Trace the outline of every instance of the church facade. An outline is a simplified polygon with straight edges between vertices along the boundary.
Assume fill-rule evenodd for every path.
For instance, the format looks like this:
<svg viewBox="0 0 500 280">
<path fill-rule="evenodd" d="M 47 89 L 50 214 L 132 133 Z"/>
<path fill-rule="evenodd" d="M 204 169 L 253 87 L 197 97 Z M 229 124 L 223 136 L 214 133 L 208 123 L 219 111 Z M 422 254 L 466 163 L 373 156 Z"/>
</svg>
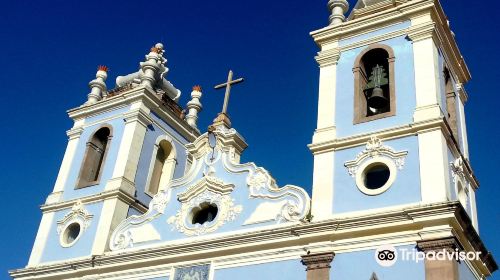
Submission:
<svg viewBox="0 0 500 280">
<path fill-rule="evenodd" d="M 174 280 L 285 279 L 290 280 L 371 279 L 486 279 L 497 269 L 497 264 L 479 237 L 475 195 L 479 186 L 469 161 L 464 106 L 468 97 L 464 86 L 471 78 L 439 0 L 359 0 L 348 16 L 349 3 L 345 0 L 329 0 L 330 25 L 310 33 L 320 50 L 316 57 L 320 71 L 317 127 L 309 147 L 314 157 L 312 196 L 300 187 L 292 185 L 278 186 L 266 168 L 241 162 L 240 157 L 248 145 L 239 131 L 232 127 L 226 108 L 231 85 L 242 80 L 227 79 L 225 107 L 207 130 L 197 126 L 198 113 L 202 110 L 202 88 L 195 86 L 185 110 L 178 103 L 180 92 L 167 78 L 168 70 L 162 44 L 155 44 L 135 73 L 118 77 L 115 88 L 107 89 L 107 67 L 99 66 L 86 103 L 67 112 L 75 124 L 68 132 L 68 144 L 53 191 L 41 207 L 43 214 L 27 267 L 10 271 L 12 279 L 167 279 Z"/>
</svg>

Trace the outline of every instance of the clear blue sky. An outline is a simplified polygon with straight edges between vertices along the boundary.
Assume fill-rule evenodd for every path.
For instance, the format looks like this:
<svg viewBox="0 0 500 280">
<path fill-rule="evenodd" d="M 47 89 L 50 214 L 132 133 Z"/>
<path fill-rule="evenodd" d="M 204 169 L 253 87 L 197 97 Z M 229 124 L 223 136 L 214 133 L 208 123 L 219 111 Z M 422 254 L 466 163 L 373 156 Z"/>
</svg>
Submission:
<svg viewBox="0 0 500 280">
<path fill-rule="evenodd" d="M 302 186 L 309 190 L 312 183 L 312 157 L 306 146 L 310 142 L 316 121 L 318 78 L 318 67 L 313 58 L 317 49 L 308 33 L 327 24 L 326 0 L 275 0 L 233 1 L 214 0 L 208 1 L 131 1 L 113 4 L 106 1 L 10 1 L 0 9 L 0 21 L 2 40 L 0 47 L 0 100 L 4 111 L 0 120 L 1 186 L 3 221 L 0 234 L 0 278 L 7 278 L 6 270 L 26 266 L 41 216 L 39 208 L 52 189 L 67 142 L 65 131 L 73 125 L 64 112 L 83 103 L 89 90 L 86 84 L 94 77 L 97 64 L 106 64 L 111 70 L 108 85 L 113 86 L 115 76 L 135 71 L 151 46 L 158 41 L 164 42 L 170 70 L 169 79 L 184 92 L 180 103 L 185 106 L 192 86 L 200 83 L 205 89 L 202 100 L 201 127 L 206 127 L 220 109 L 224 93 L 212 91 L 212 86 L 226 79 L 227 72 L 231 67 L 237 76 L 244 75 L 246 82 L 234 89 L 229 109 L 233 124 L 251 145 L 244 155 L 243 161 L 253 161 L 271 171 L 281 185 L 290 183 Z M 498 239 L 500 217 L 498 204 L 500 195 L 498 180 L 500 152 L 498 148 L 499 116 L 498 105 L 500 101 L 498 64 L 499 60 L 497 35 L 500 27 L 494 12 L 500 7 L 497 1 L 482 2 L 485 6 L 463 0 L 443 2 L 461 49 L 474 78 L 467 86 L 470 98 L 466 108 L 472 165 L 481 184 L 477 197 L 480 231 L 483 240 L 500 262 L 500 243 Z"/>
</svg>

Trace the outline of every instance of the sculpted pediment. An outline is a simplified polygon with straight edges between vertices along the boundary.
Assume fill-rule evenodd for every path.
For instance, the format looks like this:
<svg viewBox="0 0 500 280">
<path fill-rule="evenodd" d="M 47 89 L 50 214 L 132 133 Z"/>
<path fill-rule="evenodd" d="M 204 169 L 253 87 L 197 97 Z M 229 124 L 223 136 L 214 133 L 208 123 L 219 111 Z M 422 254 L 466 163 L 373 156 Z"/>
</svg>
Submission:
<svg viewBox="0 0 500 280">
<path fill-rule="evenodd" d="M 187 145 L 190 155 L 194 158 L 191 167 L 184 177 L 171 181 L 166 189 L 154 196 L 146 213 L 139 216 L 131 216 L 117 226 L 111 238 L 110 246 L 111 250 L 120 250 L 133 247 L 153 246 L 196 236 L 201 237 L 211 234 L 221 234 L 252 230 L 264 226 L 283 223 L 302 223 L 310 211 L 310 198 L 306 191 L 299 187 L 290 185 L 279 188 L 267 170 L 252 163 L 239 164 L 240 155 L 247 145 L 237 131 L 221 125 Z"/>
</svg>

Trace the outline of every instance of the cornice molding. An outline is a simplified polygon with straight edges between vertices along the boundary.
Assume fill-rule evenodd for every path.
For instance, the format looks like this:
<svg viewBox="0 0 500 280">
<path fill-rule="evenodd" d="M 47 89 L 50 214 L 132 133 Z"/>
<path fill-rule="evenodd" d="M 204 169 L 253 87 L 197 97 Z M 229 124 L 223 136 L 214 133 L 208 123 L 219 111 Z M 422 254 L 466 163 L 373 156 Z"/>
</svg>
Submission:
<svg viewBox="0 0 500 280">
<path fill-rule="evenodd" d="M 407 35 L 407 32 L 408 28 L 402 28 L 402 29 L 386 33 L 363 40 L 357 41 L 351 44 L 345 45 L 340 48 L 342 52 L 353 49 L 365 46 L 367 46 L 391 39 Z"/>
<path fill-rule="evenodd" d="M 84 130 L 84 128 L 80 127 L 74 127 L 66 132 L 67 135 L 70 141 L 71 140 L 76 139 L 80 137 Z"/>
<path fill-rule="evenodd" d="M 455 39 L 447 23 L 447 18 L 439 2 L 434 0 L 413 0 L 393 8 L 384 10 L 352 20 L 349 20 L 339 25 L 326 27 L 309 33 L 320 48 L 333 42 L 347 39 L 407 21 L 426 15 L 430 17 L 429 22 L 417 27 L 410 27 L 408 35 L 416 41 L 431 37 L 434 38 L 437 45 L 442 47 L 446 59 L 449 63 L 450 68 L 457 75 L 459 82 L 466 84 L 471 78 L 469 70 L 461 54 Z M 357 46 L 363 46 L 362 42 Z"/>
<path fill-rule="evenodd" d="M 349 38 L 361 35 L 365 33 L 373 31 L 409 20 L 411 15 L 417 14 L 426 9 L 428 9 L 433 6 L 432 1 L 426 0 L 422 0 L 418 1 L 412 1 L 391 9 L 384 10 L 378 13 L 345 22 L 340 25 L 334 26 L 329 26 L 309 33 L 320 47 L 333 41 L 343 40 Z"/>
<path fill-rule="evenodd" d="M 465 104 L 468 100 L 468 94 L 465 89 L 464 85 L 461 83 L 457 83 L 456 86 L 458 93 L 459 96 L 462 103 Z"/>
<path fill-rule="evenodd" d="M 434 22 L 436 22 L 436 29 L 439 36 L 441 46 L 442 46 L 444 55 L 454 73 L 458 76 L 459 81 L 464 84 L 468 82 L 471 78 L 471 74 L 465 61 L 460 51 L 454 35 L 450 28 L 447 16 L 446 16 L 442 7 L 439 1 L 436 1 L 436 3 L 433 7 L 432 14 Z"/>
<path fill-rule="evenodd" d="M 340 50 L 339 48 L 335 48 L 333 49 L 320 51 L 316 57 L 315 58 L 320 67 L 325 67 L 338 64 L 337 63 L 340 58 Z"/>
<path fill-rule="evenodd" d="M 73 109 L 67 111 L 70 118 L 76 121 L 86 118 L 129 106 L 134 103 L 142 103 L 159 117 L 165 121 L 184 137 L 189 141 L 193 141 L 199 136 L 199 132 L 197 131 L 169 110 L 165 109 L 162 102 L 150 88 L 143 86 L 137 86 L 115 96 L 110 97 L 91 105 L 86 105 Z"/>
<path fill-rule="evenodd" d="M 462 249 L 461 246 L 456 238 L 457 237 L 450 237 L 448 238 L 439 239 L 433 240 L 428 240 L 418 241 L 417 244 L 417 248 L 422 251 L 425 252 L 429 252 L 441 250 L 445 249 L 446 250 L 453 251 L 456 249 Z"/>
<path fill-rule="evenodd" d="M 378 138 L 386 140 L 401 138 L 413 135 L 417 135 L 419 133 L 426 132 L 434 130 L 443 129 L 445 125 L 442 118 L 436 118 L 436 119 L 417 122 L 411 124 L 394 127 L 368 133 L 360 134 L 342 138 L 338 138 L 327 141 L 309 144 L 308 147 L 314 155 L 339 150 L 346 149 L 362 145 L 369 141 L 373 135 L 377 135 Z"/>
<path fill-rule="evenodd" d="M 439 42 L 436 31 L 435 23 L 431 22 L 428 22 L 423 24 L 412 26 L 407 30 L 407 34 L 410 40 L 411 40 L 415 43 L 426 39 L 432 38 L 436 43 Z"/>
<path fill-rule="evenodd" d="M 153 123 L 153 119 L 149 116 L 149 113 L 141 109 L 135 109 L 124 114 L 124 119 L 126 123 L 138 122 L 139 123 L 145 127 L 149 126 Z"/>
<path fill-rule="evenodd" d="M 426 239 L 422 238 L 429 229 L 449 227 L 441 233 L 453 237 L 453 232 L 465 232 L 455 237 L 468 251 L 485 251 L 484 246 L 474 229 L 463 207 L 457 202 L 444 202 L 440 203 L 421 205 L 388 211 L 387 210 L 354 217 L 328 220 L 306 223 L 299 223 L 271 226 L 264 229 L 241 231 L 205 237 L 192 238 L 189 243 L 175 242 L 154 248 L 130 249 L 107 253 L 101 256 L 95 256 L 82 259 L 39 265 L 39 266 L 10 271 L 10 275 L 17 279 L 52 279 L 71 278 L 83 272 L 90 277 L 94 274 L 120 271 L 131 268 L 148 267 L 155 265 L 199 260 L 205 257 L 225 256 L 229 258 L 233 255 L 245 254 L 256 250 L 263 251 L 274 248 L 302 248 L 304 253 L 308 248 L 315 247 L 316 253 L 322 248 L 340 253 L 351 247 L 356 250 L 375 247 L 381 242 L 387 242 L 392 239 L 399 240 L 407 240 L 403 243 L 415 243 Z M 496 264 L 490 254 L 486 254 L 484 260 L 473 263 L 483 271 L 492 273 Z M 331 239 L 335 238 L 335 246 L 331 246 Z M 367 238 L 360 239 L 361 235 Z"/>
<path fill-rule="evenodd" d="M 54 203 L 41 205 L 40 209 L 41 209 L 44 214 L 50 212 L 54 212 L 59 211 L 65 209 L 72 208 L 75 203 L 80 202 L 86 205 L 95 203 L 110 199 L 117 198 L 122 201 L 128 204 L 133 208 L 137 210 L 142 213 L 146 212 L 147 208 L 143 205 L 139 203 L 137 203 L 135 198 L 123 190 L 119 189 L 115 189 L 107 191 L 81 198 L 74 199 L 61 202 Z"/>
<path fill-rule="evenodd" d="M 333 260 L 335 256 L 335 252 L 328 252 L 326 253 L 317 253 L 313 254 L 303 255 L 301 260 L 302 264 L 306 266 L 306 271 L 314 270 L 319 269 L 327 269 L 331 268 L 331 265 L 330 265 Z"/>
<path fill-rule="evenodd" d="M 224 195 L 230 194 L 234 190 L 235 186 L 234 184 L 228 184 L 224 183 L 221 179 L 214 177 L 210 176 L 206 176 L 201 179 L 195 184 L 187 188 L 185 192 L 179 194 L 177 199 L 181 202 L 186 202 L 197 196 L 203 192 L 207 190 L 217 194 Z"/>
<path fill-rule="evenodd" d="M 363 145 L 373 136 L 376 135 L 377 137 L 386 141 L 394 139 L 398 139 L 410 136 L 415 136 L 419 134 L 435 130 L 441 130 L 454 156 L 465 159 L 456 142 L 453 138 L 453 134 L 451 129 L 443 118 L 437 118 L 435 119 L 427 120 L 414 123 L 361 134 L 353 135 L 348 137 L 331 139 L 331 140 L 312 143 L 307 146 L 314 155 L 356 147 Z M 479 189 L 479 183 L 475 175 L 469 160 L 464 160 L 464 165 L 467 169 L 469 179 L 472 185 L 475 189 Z"/>
</svg>

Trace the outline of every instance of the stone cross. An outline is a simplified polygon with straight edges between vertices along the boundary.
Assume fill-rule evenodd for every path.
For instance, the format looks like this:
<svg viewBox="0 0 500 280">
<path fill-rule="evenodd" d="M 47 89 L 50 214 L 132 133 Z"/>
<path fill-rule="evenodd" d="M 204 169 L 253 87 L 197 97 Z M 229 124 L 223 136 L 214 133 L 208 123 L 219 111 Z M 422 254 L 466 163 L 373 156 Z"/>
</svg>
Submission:
<svg viewBox="0 0 500 280">
<path fill-rule="evenodd" d="M 240 83 L 244 81 L 244 79 L 243 78 L 239 78 L 235 80 L 231 79 L 233 78 L 233 72 L 234 71 L 230 70 L 228 76 L 227 82 L 222 84 L 217 85 L 213 88 L 217 89 L 226 88 L 224 101 L 223 108 L 221 113 L 225 115 L 227 115 L 227 110 L 229 99 L 231 87 L 232 85 Z"/>
</svg>

